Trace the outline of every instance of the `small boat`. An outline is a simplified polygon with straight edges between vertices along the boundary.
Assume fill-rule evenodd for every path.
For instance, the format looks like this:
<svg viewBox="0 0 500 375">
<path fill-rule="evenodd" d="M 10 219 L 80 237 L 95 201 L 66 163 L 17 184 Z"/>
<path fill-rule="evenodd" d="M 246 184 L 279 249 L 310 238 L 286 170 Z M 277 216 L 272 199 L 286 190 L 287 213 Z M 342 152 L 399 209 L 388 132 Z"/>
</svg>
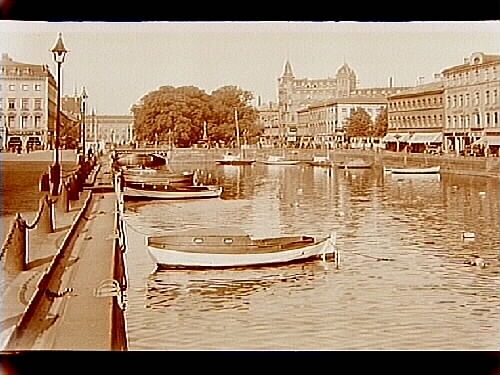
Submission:
<svg viewBox="0 0 500 375">
<path fill-rule="evenodd" d="M 116 155 L 113 156 L 113 169 L 117 170 L 123 167 L 139 167 L 143 166 L 149 168 L 156 168 L 167 165 L 167 159 L 158 155 L 154 154 L 138 153 L 126 153 L 128 154 Z"/>
<path fill-rule="evenodd" d="M 326 167 L 330 167 L 334 164 L 333 163 L 327 156 L 314 156 L 312 161 L 306 161 L 307 164 L 311 166 Z"/>
<path fill-rule="evenodd" d="M 189 172 L 187 171 L 178 173 L 168 169 L 158 169 L 141 166 L 141 167 L 122 168 L 121 172 L 124 178 L 124 184 L 135 183 L 149 183 L 172 184 L 197 185 L 197 176 L 196 172 Z"/>
<path fill-rule="evenodd" d="M 345 169 L 367 169 L 371 168 L 372 164 L 367 162 L 362 159 L 354 159 L 345 163 L 337 164 L 338 168 Z"/>
<path fill-rule="evenodd" d="M 440 166 L 432 166 L 434 167 L 414 168 L 390 168 L 384 167 L 384 173 L 401 174 L 433 174 L 440 173 Z"/>
<path fill-rule="evenodd" d="M 248 159 L 244 158 L 239 155 L 237 155 L 230 153 L 226 153 L 223 157 L 222 159 L 215 160 L 216 164 L 225 165 L 250 165 L 256 162 L 256 160 L 254 159 Z"/>
<path fill-rule="evenodd" d="M 295 165 L 301 162 L 298 160 L 293 160 L 287 159 L 283 156 L 270 155 L 267 159 L 263 161 L 264 164 L 273 165 Z"/>
<path fill-rule="evenodd" d="M 336 254 L 334 236 L 318 238 L 310 236 L 286 236 L 271 238 L 253 239 L 246 233 L 238 228 L 225 228 L 221 234 L 221 229 L 190 229 L 158 236 L 147 237 L 147 247 L 150 255 L 159 267 L 213 268 L 259 266 L 292 262 L 319 257 L 326 261 L 327 255 Z"/>
<path fill-rule="evenodd" d="M 191 199 L 212 198 L 216 198 L 220 197 L 223 191 L 222 186 L 210 185 L 200 185 L 178 186 L 167 183 L 126 183 L 121 189 L 124 199 Z"/>
</svg>

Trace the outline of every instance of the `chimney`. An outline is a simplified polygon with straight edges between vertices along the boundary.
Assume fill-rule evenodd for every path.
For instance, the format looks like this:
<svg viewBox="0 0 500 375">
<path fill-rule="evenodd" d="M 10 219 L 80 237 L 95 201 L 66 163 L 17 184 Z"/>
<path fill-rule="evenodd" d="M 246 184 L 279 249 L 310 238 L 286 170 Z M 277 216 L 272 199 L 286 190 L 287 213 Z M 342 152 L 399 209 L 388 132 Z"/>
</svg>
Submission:
<svg viewBox="0 0 500 375">
<path fill-rule="evenodd" d="M 393 86 L 393 77 L 390 77 L 389 80 L 389 88 L 392 88 Z"/>
</svg>

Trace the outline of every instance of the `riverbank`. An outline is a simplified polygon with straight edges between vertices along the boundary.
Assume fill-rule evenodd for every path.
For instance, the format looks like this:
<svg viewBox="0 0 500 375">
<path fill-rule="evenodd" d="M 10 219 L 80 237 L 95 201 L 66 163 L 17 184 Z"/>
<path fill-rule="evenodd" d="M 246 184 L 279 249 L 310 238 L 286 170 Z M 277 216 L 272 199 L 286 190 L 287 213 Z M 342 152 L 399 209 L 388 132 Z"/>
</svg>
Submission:
<svg viewBox="0 0 500 375">
<path fill-rule="evenodd" d="M 476 176 L 500 178 L 500 157 L 482 157 L 460 156 L 453 154 L 434 155 L 430 154 L 394 152 L 384 150 L 378 151 L 371 150 L 343 149 L 328 150 L 312 149 L 284 149 L 284 154 L 288 158 L 304 162 L 312 160 L 314 156 L 328 156 L 335 163 L 343 163 L 352 159 L 362 159 L 372 164 L 376 167 L 416 167 L 441 166 L 441 172 Z M 201 148 L 191 149 L 176 148 L 170 152 L 172 163 L 187 163 L 212 162 L 223 157 L 226 152 L 238 153 L 233 149 L 205 149 Z M 246 157 L 264 161 L 270 155 L 275 155 L 282 152 L 281 150 L 249 148 L 241 151 Z M 120 149 L 117 151 L 130 152 L 155 152 L 162 151 L 153 148 L 140 150 Z"/>
</svg>

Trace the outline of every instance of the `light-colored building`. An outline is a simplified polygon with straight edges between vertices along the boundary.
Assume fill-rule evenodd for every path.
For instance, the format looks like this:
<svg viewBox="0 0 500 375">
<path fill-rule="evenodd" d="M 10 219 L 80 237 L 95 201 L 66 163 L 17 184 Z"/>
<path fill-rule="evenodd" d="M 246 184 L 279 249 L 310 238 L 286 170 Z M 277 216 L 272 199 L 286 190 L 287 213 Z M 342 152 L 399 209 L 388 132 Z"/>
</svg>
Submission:
<svg viewBox="0 0 500 375">
<path fill-rule="evenodd" d="M 426 84 L 422 84 L 394 95 L 388 96 L 388 130 L 386 135 L 383 140 L 387 144 L 386 149 L 393 151 L 399 151 L 404 150 L 417 152 L 421 152 L 428 148 L 442 145 L 442 133 L 444 122 L 444 110 L 443 101 L 444 85 L 440 80 Z"/>
<path fill-rule="evenodd" d="M 372 121 L 374 122 L 381 111 L 385 109 L 387 105 L 387 100 L 385 96 L 349 96 L 326 101 L 309 105 L 299 110 L 298 115 L 297 135 L 299 147 L 311 147 L 315 148 L 322 147 L 326 145 L 330 148 L 336 148 L 341 147 L 346 142 L 345 131 L 349 119 L 351 115 L 356 109 L 361 108 L 369 114 Z"/>
<path fill-rule="evenodd" d="M 463 64 L 444 69 L 441 74 L 445 89 L 444 96 L 444 114 L 445 118 L 443 131 L 444 135 L 445 147 L 450 150 L 460 151 L 484 137 L 497 140 L 500 133 L 499 112 L 500 104 L 499 90 L 500 86 L 500 55 L 490 55 L 480 52 L 476 52 L 464 59 Z"/>
<path fill-rule="evenodd" d="M 338 69 L 334 78 L 317 79 L 301 78 L 295 78 L 291 64 L 287 59 L 282 76 L 278 78 L 278 99 L 279 119 L 280 123 L 283 128 L 295 128 L 298 123 L 298 110 L 316 102 L 337 98 L 349 96 L 356 88 L 357 84 L 357 78 L 355 72 L 345 63 Z"/>
<path fill-rule="evenodd" d="M 57 84 L 47 65 L 28 64 L 15 61 L 6 53 L 2 53 L 0 64 L 0 130 L 1 144 L 2 148 L 14 147 L 20 144 L 24 150 L 29 144 L 33 147 L 44 148 L 52 147 L 54 138 L 57 100 Z"/>
<path fill-rule="evenodd" d="M 270 102 L 266 105 L 262 105 L 256 108 L 258 115 L 258 126 L 263 129 L 263 133 L 260 139 L 260 144 L 265 147 L 275 146 L 279 145 L 280 140 L 282 140 L 284 135 L 279 120 L 279 112 L 277 103 Z"/>
<path fill-rule="evenodd" d="M 134 142 L 134 119 L 133 115 L 96 115 L 94 112 L 89 119 L 88 133 L 87 133 L 89 141 L 93 139 L 105 145 L 126 145 Z"/>
</svg>

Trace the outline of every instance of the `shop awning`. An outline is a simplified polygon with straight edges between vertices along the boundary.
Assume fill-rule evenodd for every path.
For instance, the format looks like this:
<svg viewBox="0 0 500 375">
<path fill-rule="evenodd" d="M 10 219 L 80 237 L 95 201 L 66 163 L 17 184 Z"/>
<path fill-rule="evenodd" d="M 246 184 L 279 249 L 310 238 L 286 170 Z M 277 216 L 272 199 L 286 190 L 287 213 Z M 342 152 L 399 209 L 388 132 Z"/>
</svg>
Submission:
<svg viewBox="0 0 500 375">
<path fill-rule="evenodd" d="M 497 136 L 489 135 L 487 136 L 483 136 L 479 139 L 474 142 L 473 143 L 473 144 L 478 145 L 499 146 L 500 146 L 500 136 Z"/>
<path fill-rule="evenodd" d="M 438 143 L 442 143 L 442 134 L 440 133 L 414 133 L 408 142 L 416 144 Z"/>
<path fill-rule="evenodd" d="M 387 133 L 382 140 L 382 142 L 390 143 L 391 142 L 398 142 L 402 143 L 404 142 L 408 142 L 410 135 L 409 133 Z"/>
</svg>

